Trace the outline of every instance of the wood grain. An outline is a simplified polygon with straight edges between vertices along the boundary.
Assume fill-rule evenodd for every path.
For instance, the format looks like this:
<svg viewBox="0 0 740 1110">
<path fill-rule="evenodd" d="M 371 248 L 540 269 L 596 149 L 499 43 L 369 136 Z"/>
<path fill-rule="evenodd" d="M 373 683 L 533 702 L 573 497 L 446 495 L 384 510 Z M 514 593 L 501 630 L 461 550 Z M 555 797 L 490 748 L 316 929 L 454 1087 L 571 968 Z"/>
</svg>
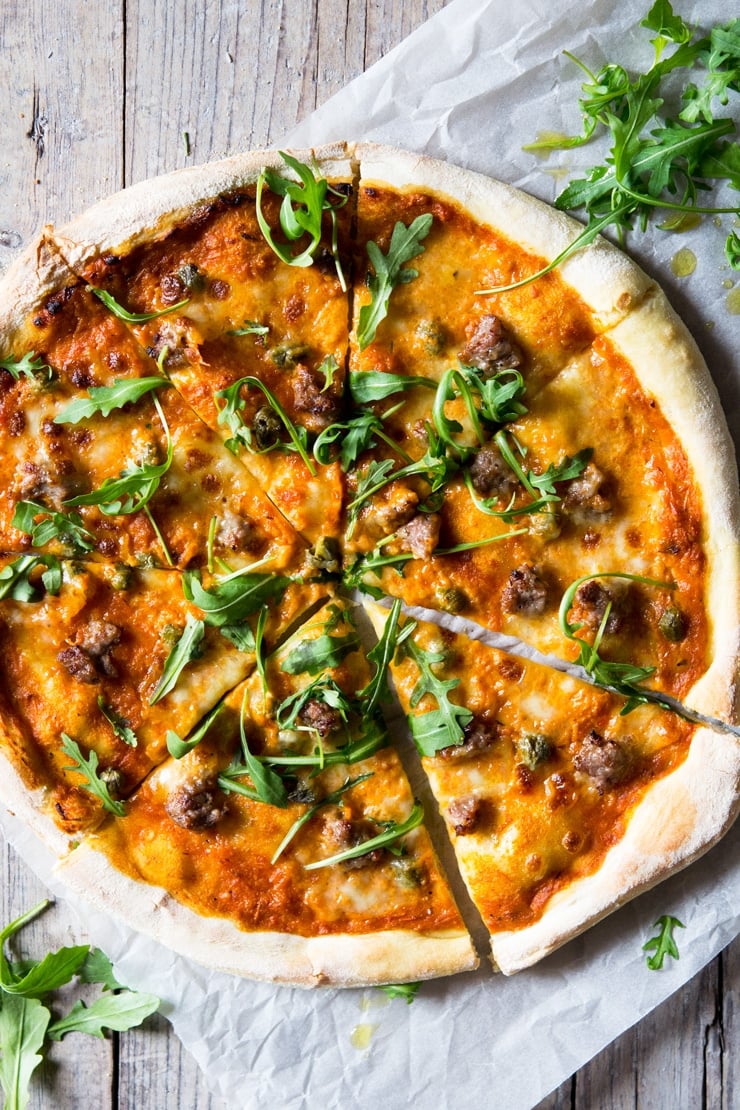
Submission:
<svg viewBox="0 0 740 1110">
<path fill-rule="evenodd" d="M 0 270 L 45 220 L 59 223 L 110 191 L 158 173 L 239 150 L 277 143 L 290 128 L 444 6 L 444 0 L 148 0 L 108 0 L 107 4 L 61 3 L 57 0 L 4 0 L 0 7 L 0 40 L 5 65 L 0 68 L 0 93 L 5 110 L 0 118 Z M 604 1051 L 539 1105 L 538 1110 L 733 1110 L 740 1105 L 740 1024 L 736 1001 L 740 972 L 740 938 L 686 987 Z M 34 1085 L 30 1109 L 95 1107 L 101 1110 L 217 1110 L 223 1103 L 209 1094 L 205 1079 L 163 1019 L 157 1017 L 138 1030 L 105 1042 L 74 1035 L 54 1048 Z M 43 897 L 43 887 L 0 839 L 3 881 L 0 909 L 5 922 Z M 62 912 L 53 908 L 23 933 L 22 950 L 32 955 L 85 938 L 71 937 Z M 390 1097 L 388 1107 L 404 1105 Z"/>
</svg>

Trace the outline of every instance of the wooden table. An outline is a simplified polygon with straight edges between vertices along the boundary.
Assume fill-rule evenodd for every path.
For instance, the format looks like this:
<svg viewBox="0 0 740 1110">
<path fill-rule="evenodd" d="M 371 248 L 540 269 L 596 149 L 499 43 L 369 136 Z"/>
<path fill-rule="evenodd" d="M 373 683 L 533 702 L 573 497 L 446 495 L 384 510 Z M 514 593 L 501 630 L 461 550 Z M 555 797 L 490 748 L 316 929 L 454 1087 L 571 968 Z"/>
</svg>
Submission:
<svg viewBox="0 0 740 1110">
<path fill-rule="evenodd" d="M 4 0 L 0 6 L 0 103 L 0 177 L 3 204 L 0 214 L 0 267 L 5 267 L 43 221 L 59 223 L 102 196 L 138 180 L 227 153 L 270 144 L 444 6 L 444 0 L 111 0 L 101 3 L 66 0 Z M 731 1110 L 740 1105 L 740 1016 L 733 1007 L 740 978 L 740 938 L 681 991 L 595 1058 L 542 1103 L 539 1110 L 584 1109 Z M 216 1110 L 222 1103 L 208 1094 L 204 1078 L 163 1019 L 158 1016 L 141 1029 L 104 1041 L 75 1035 L 53 1049 L 34 1082 L 31 1108 L 122 1110 Z M 43 897 L 42 886 L 3 841 L 1 917 L 6 922 Z M 24 934 L 29 952 L 37 954 L 74 940 L 61 911 L 54 908 Z"/>
</svg>

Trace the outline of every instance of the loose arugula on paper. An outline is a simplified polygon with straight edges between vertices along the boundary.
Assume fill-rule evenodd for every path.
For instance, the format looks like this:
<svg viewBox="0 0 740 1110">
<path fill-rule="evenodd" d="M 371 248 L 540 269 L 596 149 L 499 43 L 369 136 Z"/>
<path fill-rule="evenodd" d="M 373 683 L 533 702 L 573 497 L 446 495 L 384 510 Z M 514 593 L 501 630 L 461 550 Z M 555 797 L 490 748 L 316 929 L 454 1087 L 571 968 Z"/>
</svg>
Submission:
<svg viewBox="0 0 740 1110">
<path fill-rule="evenodd" d="M 46 899 L 8 924 L 0 933 L 0 1076 L 0 1080 L 5 1098 L 5 1110 L 25 1110 L 29 1102 L 31 1076 L 42 1060 L 47 1041 L 59 1040 L 70 1032 L 86 1033 L 102 1038 L 106 1030 L 124 1031 L 137 1026 L 159 1008 L 159 999 L 153 995 L 125 990 L 115 979 L 109 960 L 103 953 L 86 945 L 65 947 L 48 954 L 41 960 L 14 961 L 5 954 L 5 943 L 50 905 Z M 76 976 L 80 982 L 98 984 L 103 988 L 100 994 L 89 1006 L 79 999 L 66 1014 L 53 1021 L 48 995 L 71 981 Z"/>
<path fill-rule="evenodd" d="M 514 289 L 548 273 L 612 225 L 621 241 L 636 220 L 643 231 L 656 209 L 675 214 L 740 213 L 738 205 L 710 206 L 700 203 L 700 195 L 721 179 L 735 189 L 740 188 L 740 144 L 732 138 L 737 129 L 733 119 L 715 116 L 716 106 L 727 107 L 731 96 L 740 90 L 740 18 L 712 29 L 708 37 L 697 34 L 673 10 L 668 0 L 657 0 L 641 25 L 655 32 L 653 63 L 647 71 L 633 78 L 620 64 L 608 63 L 595 75 L 583 62 L 567 54 L 586 74 L 579 103 L 583 120 L 583 132 L 573 138 L 544 140 L 525 149 L 565 149 L 581 146 L 605 128 L 612 141 L 605 161 L 592 167 L 583 177 L 573 180 L 554 202 L 558 209 L 585 212 L 588 221 L 583 231 L 544 269 L 517 282 L 481 293 Z M 674 116 L 664 110 L 678 75 L 683 81 L 681 110 Z M 726 254 L 732 268 L 740 268 L 740 254 L 734 245 L 735 231 L 727 239 Z M 665 57 L 668 46 L 676 48 Z"/>
<path fill-rule="evenodd" d="M 86 781 L 80 785 L 98 799 L 105 810 L 119 817 L 123 817 L 127 814 L 123 803 L 113 798 L 108 782 L 98 772 L 99 760 L 96 752 L 91 750 L 86 760 L 78 743 L 63 732 L 62 737 L 62 751 L 73 760 L 73 764 L 67 766 L 64 770 L 74 770 L 83 775 Z"/>
<path fill-rule="evenodd" d="M 661 970 L 666 957 L 669 956 L 676 960 L 680 959 L 678 948 L 674 936 L 675 927 L 685 928 L 678 918 L 670 915 L 662 915 L 653 925 L 660 930 L 658 934 L 647 941 L 643 946 L 643 951 L 654 953 L 646 957 L 647 967 L 652 970 Z"/>
</svg>

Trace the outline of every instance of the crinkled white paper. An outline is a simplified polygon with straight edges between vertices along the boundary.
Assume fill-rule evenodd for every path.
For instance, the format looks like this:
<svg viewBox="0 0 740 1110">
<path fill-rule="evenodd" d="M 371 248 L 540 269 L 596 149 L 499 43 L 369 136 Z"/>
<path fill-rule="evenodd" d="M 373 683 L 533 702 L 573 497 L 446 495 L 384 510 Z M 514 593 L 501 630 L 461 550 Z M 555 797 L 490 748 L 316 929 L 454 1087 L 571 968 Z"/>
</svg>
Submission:
<svg viewBox="0 0 740 1110">
<path fill-rule="evenodd" d="M 381 1106 L 388 1110 L 463 1110 L 474 1105 L 526 1110 L 699 971 L 740 932 L 740 827 L 691 868 L 635 901 L 533 969 L 509 979 L 494 975 L 486 961 L 479 972 L 423 985 L 414 1004 L 388 1000 L 380 991 L 294 990 L 267 986 L 207 972 L 67 896 L 52 874 L 52 858 L 16 820 L 6 815 L 2 827 L 25 859 L 84 922 L 84 929 L 112 956 L 122 982 L 158 993 L 178 1035 L 203 1067 L 209 1086 L 242 1110 Z M 538 161 L 520 149 L 542 129 L 571 132 L 580 126 L 576 107 L 581 75 L 561 53 L 566 47 L 596 69 L 609 57 L 643 70 L 652 58 L 646 32 L 637 27 L 649 3 L 533 0 L 457 0 L 289 134 L 286 146 L 345 138 L 391 142 L 486 172 L 551 201 L 568 178 L 602 157 L 591 146 Z M 740 436 L 740 371 L 737 353 L 737 321 L 727 311 L 725 282 L 733 279 L 721 247 L 732 217 L 723 217 L 718 228 L 709 217 L 697 230 L 678 236 L 658 232 L 629 238 L 628 249 L 661 283 L 694 333 L 713 372 L 737 441 Z M 656 974 L 647 970 L 641 948 L 658 916 L 670 911 L 687 926 L 677 934 L 682 958 Z M 678 6 L 684 16 L 706 25 L 730 18 L 726 6 L 713 1 Z M 696 273 L 681 282 L 670 274 L 669 260 L 683 246 L 695 252 Z"/>
</svg>

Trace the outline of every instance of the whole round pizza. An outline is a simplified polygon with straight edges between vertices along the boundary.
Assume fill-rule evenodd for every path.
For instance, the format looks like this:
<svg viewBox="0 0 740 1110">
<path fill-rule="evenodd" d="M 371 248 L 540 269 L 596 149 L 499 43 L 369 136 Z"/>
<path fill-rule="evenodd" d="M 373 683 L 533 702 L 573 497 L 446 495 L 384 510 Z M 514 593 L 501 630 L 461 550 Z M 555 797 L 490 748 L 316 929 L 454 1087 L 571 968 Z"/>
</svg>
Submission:
<svg viewBox="0 0 740 1110">
<path fill-rule="evenodd" d="M 737 480 L 732 445 L 709 373 L 694 343 L 657 286 L 623 254 L 600 239 L 551 269 L 580 226 L 518 190 L 453 166 L 386 147 L 339 145 L 296 153 L 257 152 L 142 183 L 102 202 L 62 230 L 47 229 L 0 283 L 0 421 L 3 462 L 0 501 L 0 798 L 55 849 L 64 881 L 91 900 L 202 964 L 300 985 L 405 982 L 473 968 L 478 959 L 466 925 L 477 912 L 490 933 L 493 963 L 507 974 L 526 966 L 708 849 L 737 813 L 740 766 L 735 699 L 740 609 Z M 393 700 L 401 705 L 409 728 L 392 723 Z"/>
</svg>

